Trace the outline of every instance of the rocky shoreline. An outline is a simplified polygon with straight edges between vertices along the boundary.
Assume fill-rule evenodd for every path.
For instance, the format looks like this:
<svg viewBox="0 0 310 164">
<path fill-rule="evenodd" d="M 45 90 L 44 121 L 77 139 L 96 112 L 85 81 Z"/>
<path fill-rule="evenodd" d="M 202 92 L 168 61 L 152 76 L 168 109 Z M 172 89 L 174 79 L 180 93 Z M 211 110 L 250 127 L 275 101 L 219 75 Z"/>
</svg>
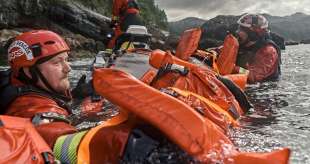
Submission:
<svg viewBox="0 0 310 164">
<path fill-rule="evenodd" d="M 34 0 L 13 0 L 7 1 L 1 0 L 0 7 L 0 63 L 6 63 L 6 51 L 4 46 L 9 38 L 14 37 L 20 33 L 34 29 L 47 29 L 58 33 L 63 36 L 70 46 L 72 50 L 72 56 L 79 58 L 80 57 L 89 57 L 106 47 L 104 45 L 107 40 L 105 36 L 112 31 L 109 27 L 110 18 L 107 17 L 95 12 L 84 6 L 77 1 L 67 0 L 46 0 L 42 1 Z M 165 36 L 159 29 L 152 27 L 148 27 L 149 31 L 152 35 L 152 48 L 157 48 L 164 47 Z"/>
</svg>

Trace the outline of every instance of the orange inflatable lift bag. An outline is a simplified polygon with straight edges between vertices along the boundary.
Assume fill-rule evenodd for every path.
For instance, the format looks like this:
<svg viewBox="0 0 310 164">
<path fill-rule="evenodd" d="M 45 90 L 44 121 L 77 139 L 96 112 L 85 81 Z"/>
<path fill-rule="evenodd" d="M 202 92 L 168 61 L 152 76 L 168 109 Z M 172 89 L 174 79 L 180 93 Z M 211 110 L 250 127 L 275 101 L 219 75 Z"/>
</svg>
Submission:
<svg viewBox="0 0 310 164">
<path fill-rule="evenodd" d="M 231 34 L 230 34 L 228 35 L 227 35 L 224 41 L 223 48 L 222 48 L 218 58 L 217 59 L 217 64 L 220 74 L 223 75 L 231 74 L 235 66 L 236 61 L 238 52 L 239 46 L 238 40 Z"/>
<path fill-rule="evenodd" d="M 16 117 L 7 116 L 1 115 L 0 118 L 0 143 L 1 147 L 0 154 L 0 163 L 21 163 L 34 164 L 53 163 L 54 161 L 51 150 L 47 144 L 43 139 L 38 133 L 35 128 L 32 124 L 29 119 Z"/>
<path fill-rule="evenodd" d="M 220 140 L 228 144 L 232 144 L 230 140 L 226 137 L 220 128 L 211 121 L 204 118 L 193 109 L 181 101 L 159 91 L 149 86 L 129 75 L 121 71 L 108 69 L 99 69 L 94 71 L 93 80 L 93 84 L 96 92 L 103 96 L 114 104 L 116 104 L 125 109 L 133 113 L 147 122 L 161 130 L 166 136 L 176 143 L 184 150 L 192 155 L 201 155 L 215 147 L 220 146 Z M 172 127 L 175 130 L 171 130 Z"/>
<path fill-rule="evenodd" d="M 238 153 L 234 155 L 231 156 L 230 159 L 231 160 L 236 164 L 289 164 L 289 159 L 291 151 L 287 148 L 283 148 L 283 149 L 273 151 L 269 153 L 260 153 L 246 152 Z M 231 163 L 233 162 L 228 162 L 227 159 L 225 163 Z"/>
<path fill-rule="evenodd" d="M 206 98 L 192 92 L 181 90 L 177 88 L 169 88 L 178 94 L 177 98 L 189 105 L 195 109 L 195 107 L 200 108 L 204 108 L 199 112 L 203 112 L 203 115 L 208 118 L 219 126 L 224 130 L 226 130 L 228 126 L 232 125 L 234 126 L 238 126 L 238 122 L 233 118 L 229 114 L 228 112 L 224 110 L 219 106 Z M 145 82 L 147 78 L 147 84 L 150 84 L 150 78 L 154 78 L 156 73 L 152 70 L 153 71 L 149 70 L 141 80 Z M 176 58 L 174 59 L 178 60 L 180 59 Z"/>
<path fill-rule="evenodd" d="M 190 69 L 195 69 L 193 68 L 198 67 L 196 65 L 185 61 L 178 58 L 170 54 L 172 53 L 168 52 L 170 51 L 166 52 L 158 49 L 153 51 L 152 52 L 149 58 L 149 62 L 151 66 L 157 69 L 158 69 L 164 64 L 168 63 L 172 64 L 176 64 L 181 65 Z"/>
<path fill-rule="evenodd" d="M 246 87 L 247 84 L 248 74 L 230 74 L 222 76 L 226 78 L 227 78 L 234 82 L 240 89 L 244 91 Z"/>
<path fill-rule="evenodd" d="M 216 73 L 219 74 L 219 72 L 217 64 L 217 55 L 218 53 L 216 51 L 212 50 L 205 50 L 207 51 L 201 50 L 196 50 L 195 54 L 193 55 L 196 56 L 197 56 L 201 58 L 206 58 L 210 60 L 211 62 L 212 60 L 212 66 L 211 66 Z"/>
<path fill-rule="evenodd" d="M 200 40 L 201 34 L 202 32 L 200 28 L 195 28 L 191 29 L 184 31 L 181 37 L 177 47 L 175 56 L 183 60 L 188 61 L 189 57 L 196 51 Z"/>
<path fill-rule="evenodd" d="M 213 161 L 225 161 L 225 163 L 239 163 L 241 164 L 249 162 L 254 163 L 272 163 L 275 161 L 280 164 L 287 164 L 289 153 L 288 149 L 267 153 L 246 153 L 238 152 L 231 142 L 217 125 L 208 119 L 204 118 L 193 109 L 181 101 L 159 91 L 145 84 L 134 77 L 119 70 L 105 69 L 95 69 L 93 76 L 93 85 L 97 93 L 103 96 L 114 104 L 123 108 L 136 115 L 140 118 L 161 130 L 167 137 L 185 151 L 203 163 L 210 163 Z"/>
<path fill-rule="evenodd" d="M 151 85 L 149 84 L 153 81 L 152 80 L 156 75 L 156 71 L 152 69 L 150 69 L 139 79 L 146 84 Z"/>
<path fill-rule="evenodd" d="M 198 111 L 200 114 L 209 119 L 214 123 L 220 127 L 225 131 L 227 130 L 229 126 L 235 126 L 233 127 L 239 126 L 239 124 L 228 112 L 224 110 L 216 104 L 206 98 L 191 92 L 178 89 L 179 88 L 169 88 L 169 90 L 171 90 L 175 92 L 176 93 L 176 97 Z"/>
<path fill-rule="evenodd" d="M 231 114 L 237 118 L 244 113 L 233 95 L 225 85 L 216 78 L 216 73 L 212 70 L 205 67 L 200 67 L 188 62 L 179 59 L 175 57 L 170 54 L 160 50 L 156 50 L 151 53 L 149 61 L 152 66 L 158 69 L 163 65 L 168 64 L 166 63 L 173 64 L 177 64 L 185 67 L 189 69 L 187 76 L 182 76 L 176 73 L 168 73 L 164 75 L 158 80 L 151 85 L 158 89 L 162 88 L 173 87 L 192 92 L 209 99 L 218 105 L 223 109 L 227 111 L 231 111 Z"/>
</svg>

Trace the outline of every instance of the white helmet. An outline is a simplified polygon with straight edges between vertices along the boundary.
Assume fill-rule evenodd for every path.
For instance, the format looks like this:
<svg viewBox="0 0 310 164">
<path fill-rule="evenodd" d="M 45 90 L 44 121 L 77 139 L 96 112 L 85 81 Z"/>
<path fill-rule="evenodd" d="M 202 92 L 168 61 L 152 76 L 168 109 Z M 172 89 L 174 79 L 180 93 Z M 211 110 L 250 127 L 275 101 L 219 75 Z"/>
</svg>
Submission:
<svg viewBox="0 0 310 164">
<path fill-rule="evenodd" d="M 264 16 L 257 14 L 246 14 L 242 16 L 237 22 L 241 27 L 245 27 L 248 28 L 253 31 L 257 33 L 261 33 L 269 31 L 268 30 L 268 24 L 269 24 L 267 20 Z"/>
</svg>

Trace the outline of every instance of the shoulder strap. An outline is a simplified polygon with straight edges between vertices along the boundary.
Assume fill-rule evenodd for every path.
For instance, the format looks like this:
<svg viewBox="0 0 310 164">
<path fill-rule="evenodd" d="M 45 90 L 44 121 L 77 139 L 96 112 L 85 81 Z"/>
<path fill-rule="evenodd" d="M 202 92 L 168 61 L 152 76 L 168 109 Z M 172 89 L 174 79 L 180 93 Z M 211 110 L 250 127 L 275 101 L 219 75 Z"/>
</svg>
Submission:
<svg viewBox="0 0 310 164">
<path fill-rule="evenodd" d="M 32 94 L 34 93 L 44 97 L 46 97 L 53 100 L 61 107 L 66 108 L 64 109 L 69 109 L 69 107 L 68 103 L 70 100 L 70 99 L 64 96 L 59 95 L 50 93 L 41 89 L 35 87 L 30 85 L 28 85 L 24 86 L 16 87 L 18 91 L 19 96 L 23 95 Z"/>
<path fill-rule="evenodd" d="M 13 86 L 11 83 L 11 69 L 8 69 L 4 71 L 0 71 L 0 101 L 0 114 L 4 114 L 5 113 L 5 109 L 19 96 L 30 94 L 34 93 L 48 98 L 53 100 L 61 107 L 66 108 L 64 109 L 69 109 L 68 102 L 71 100 L 69 98 L 57 94 L 53 94 L 38 88 L 30 85 L 18 86 Z"/>
<path fill-rule="evenodd" d="M 1 78 L 0 83 L 0 89 L 4 88 L 5 87 L 10 84 L 10 77 L 11 71 L 9 68 L 8 70 L 2 71 L 0 71 L 0 80 Z"/>
<path fill-rule="evenodd" d="M 54 95 L 42 90 L 35 87 L 29 85 L 21 86 L 14 86 L 10 84 L 9 84 L 1 88 L 0 95 L 0 100 L 1 98 L 0 105 L 0 109 L 1 107 L 0 113 L 3 114 L 7 111 L 6 110 L 11 103 L 18 97 L 23 95 L 32 94 L 36 94 L 51 99 L 57 103 L 60 107 L 67 109 L 69 109 L 69 106 L 67 102 L 70 101 L 69 98 L 67 98 L 63 96 L 58 95 Z"/>
<path fill-rule="evenodd" d="M 0 101 L 0 114 L 4 114 L 6 109 L 10 103 L 11 102 L 15 99 L 15 95 L 17 94 L 17 90 L 11 85 L 10 80 L 11 71 L 9 68 L 8 70 L 2 71 L 0 71 Z"/>
</svg>

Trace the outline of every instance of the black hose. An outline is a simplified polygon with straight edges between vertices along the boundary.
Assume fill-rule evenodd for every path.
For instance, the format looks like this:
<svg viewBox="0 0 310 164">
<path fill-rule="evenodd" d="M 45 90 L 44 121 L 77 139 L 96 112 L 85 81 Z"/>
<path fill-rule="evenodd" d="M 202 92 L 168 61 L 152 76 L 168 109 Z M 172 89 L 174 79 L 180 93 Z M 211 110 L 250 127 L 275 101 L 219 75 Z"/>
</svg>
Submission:
<svg viewBox="0 0 310 164">
<path fill-rule="evenodd" d="M 247 97 L 243 91 L 233 82 L 229 79 L 225 78 L 221 76 L 217 76 L 217 79 L 221 81 L 231 92 L 234 96 L 245 113 L 248 112 L 250 108 L 253 108 L 253 106 L 249 101 Z"/>
</svg>

